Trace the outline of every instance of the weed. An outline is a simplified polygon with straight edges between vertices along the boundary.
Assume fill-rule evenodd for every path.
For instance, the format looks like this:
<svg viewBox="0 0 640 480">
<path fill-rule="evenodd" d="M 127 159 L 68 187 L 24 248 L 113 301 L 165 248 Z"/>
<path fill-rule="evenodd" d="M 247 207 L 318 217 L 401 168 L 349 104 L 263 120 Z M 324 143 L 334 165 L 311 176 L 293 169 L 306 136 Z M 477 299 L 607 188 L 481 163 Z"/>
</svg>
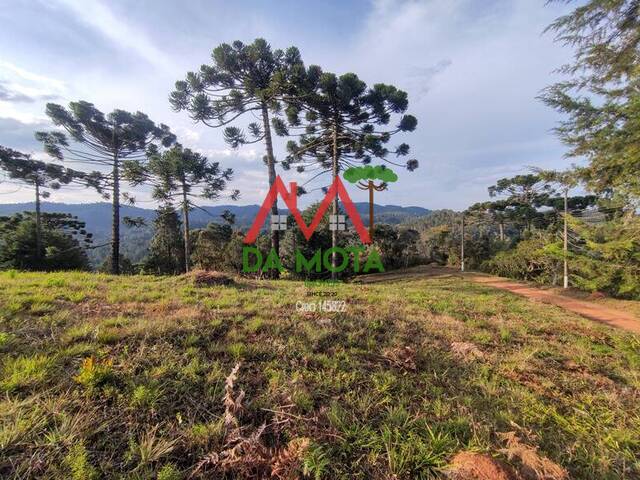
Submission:
<svg viewBox="0 0 640 480">
<path fill-rule="evenodd" d="M 319 480 L 325 478 L 327 470 L 331 461 L 328 452 L 320 445 L 312 444 L 307 450 L 303 460 L 303 474 L 316 480 Z"/>
<path fill-rule="evenodd" d="M 163 466 L 158 473 L 157 480 L 181 480 L 183 477 L 181 473 L 174 464 L 169 463 Z"/>
<path fill-rule="evenodd" d="M 74 377 L 77 383 L 81 384 L 90 392 L 91 392 L 111 382 L 115 379 L 115 374 L 112 367 L 113 362 L 110 359 L 101 361 L 96 361 L 93 356 L 84 359 L 79 371 L 78 375 Z"/>
<path fill-rule="evenodd" d="M 167 439 L 157 435 L 158 425 L 156 425 L 140 437 L 138 441 L 131 444 L 130 450 L 132 457 L 138 460 L 138 466 L 144 466 L 156 462 L 171 452 L 175 447 L 178 439 Z"/>
<path fill-rule="evenodd" d="M 138 385 L 133 389 L 131 396 L 131 404 L 134 408 L 149 409 L 153 409 L 156 405 L 161 396 L 161 390 L 155 385 Z"/>
<path fill-rule="evenodd" d="M 8 358 L 5 364 L 2 380 L 0 383 L 0 388 L 7 392 L 12 392 L 19 389 L 34 385 L 43 381 L 54 365 L 54 359 L 45 355 L 38 354 L 30 357 L 21 356 L 16 358 Z"/>
<path fill-rule="evenodd" d="M 98 478 L 98 473 L 92 465 L 90 464 L 87 451 L 83 443 L 78 443 L 71 448 L 65 458 L 65 464 L 69 469 L 72 480 L 90 480 Z"/>
<path fill-rule="evenodd" d="M 4 350 L 4 349 L 8 348 L 11 342 L 14 337 L 11 333 L 5 332 L 0 332 L 0 350 Z"/>
</svg>

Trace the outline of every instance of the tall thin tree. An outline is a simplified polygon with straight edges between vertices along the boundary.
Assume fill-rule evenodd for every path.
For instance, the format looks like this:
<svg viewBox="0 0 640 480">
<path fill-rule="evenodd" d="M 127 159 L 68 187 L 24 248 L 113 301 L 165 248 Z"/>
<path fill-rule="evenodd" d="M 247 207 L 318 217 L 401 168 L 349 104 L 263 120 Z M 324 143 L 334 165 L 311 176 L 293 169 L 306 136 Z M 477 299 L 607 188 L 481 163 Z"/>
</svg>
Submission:
<svg viewBox="0 0 640 480">
<path fill-rule="evenodd" d="M 229 168 L 223 170 L 218 162 L 210 162 L 206 157 L 179 144 L 175 144 L 172 148 L 151 155 L 147 164 L 136 161 L 130 161 L 125 164 L 125 177 L 129 179 L 136 185 L 145 182 L 153 185 L 153 197 L 165 204 L 171 204 L 178 203 L 182 211 L 182 217 L 184 252 L 184 263 L 185 271 L 189 271 L 190 265 L 190 227 L 189 212 L 194 208 L 202 208 L 195 203 L 196 199 L 216 200 L 221 196 L 233 174 L 233 170 Z M 239 191 L 233 190 L 230 194 L 231 199 L 236 200 L 239 195 Z"/>
<path fill-rule="evenodd" d="M 293 131 L 299 131 L 300 141 L 289 140 L 287 147 L 289 154 L 282 167 L 287 168 L 295 167 L 299 172 L 308 171 L 316 173 L 312 179 L 328 173 L 334 180 L 344 169 L 362 164 L 369 164 L 374 157 L 412 171 L 418 167 L 418 160 L 412 159 L 403 164 L 399 164 L 390 159 L 390 155 L 405 156 L 409 154 L 409 144 L 403 143 L 391 150 L 385 146 L 395 134 L 414 131 L 418 121 L 413 115 L 404 115 L 408 107 L 407 93 L 391 85 L 377 84 L 370 88 L 352 72 L 338 77 L 332 73 L 322 73 L 318 66 L 310 66 L 306 75 L 306 90 L 303 95 L 288 102 L 287 112 L 288 126 L 281 122 L 275 123 L 277 133 L 281 135 L 291 135 Z M 394 114 L 402 114 L 395 127 L 387 128 Z M 332 215 L 338 215 L 338 198 L 332 203 Z M 337 229 L 332 234 L 332 247 L 337 247 Z M 335 252 L 331 261 L 335 270 L 336 258 Z"/>
<path fill-rule="evenodd" d="M 8 174 L 9 179 L 16 180 L 34 189 L 35 197 L 36 248 L 36 258 L 43 258 L 42 228 L 41 199 L 50 197 L 50 190 L 58 190 L 63 185 L 73 185 L 96 188 L 98 191 L 102 191 L 104 178 L 99 172 L 86 173 L 66 168 L 61 165 L 34 160 L 28 155 L 0 145 L 0 168 Z"/>
<path fill-rule="evenodd" d="M 291 47 L 286 50 L 273 50 L 264 39 L 258 38 L 251 45 L 236 41 L 231 44 L 224 43 L 215 48 L 212 53 L 212 64 L 201 66 L 199 72 L 188 72 L 185 80 L 176 82 L 175 89 L 170 95 L 170 103 L 176 111 L 187 110 L 193 120 L 214 128 L 225 128 L 224 133 L 225 141 L 234 148 L 251 143 L 263 142 L 265 147 L 264 162 L 267 166 L 269 185 L 273 185 L 276 177 L 276 159 L 274 153 L 270 116 L 270 112 L 277 113 L 281 110 L 281 100 L 290 95 L 294 80 L 304 69 L 298 48 Z M 248 123 L 249 139 L 242 129 L 230 124 L 245 114 L 257 115 L 259 122 Z M 279 252 L 279 232 L 275 230 L 271 232 L 272 248 Z M 277 201 L 272 204 L 272 214 L 278 215 Z"/>
<path fill-rule="evenodd" d="M 157 125 L 142 112 L 131 113 L 123 110 L 115 110 L 106 116 L 91 103 L 84 101 L 70 102 L 68 109 L 53 103 L 47 103 L 46 112 L 55 125 L 62 127 L 67 132 L 53 131 L 36 133 L 36 138 L 43 142 L 46 152 L 58 159 L 92 165 L 108 171 L 105 175 L 107 179 L 105 186 L 105 195 L 112 198 L 112 230 L 111 273 L 120 274 L 120 205 L 121 197 L 133 204 L 135 198 L 121 190 L 121 163 L 126 160 L 143 160 L 146 156 L 146 152 L 150 147 L 160 145 L 168 147 L 175 141 L 175 137 L 166 125 L 161 124 Z"/>
</svg>

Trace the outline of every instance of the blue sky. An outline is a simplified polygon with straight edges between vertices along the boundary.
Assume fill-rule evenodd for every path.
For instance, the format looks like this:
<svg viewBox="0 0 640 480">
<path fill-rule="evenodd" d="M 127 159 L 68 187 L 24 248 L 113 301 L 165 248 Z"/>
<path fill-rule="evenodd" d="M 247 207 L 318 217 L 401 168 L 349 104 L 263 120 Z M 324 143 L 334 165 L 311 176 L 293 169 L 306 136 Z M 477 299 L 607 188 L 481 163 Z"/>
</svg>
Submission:
<svg viewBox="0 0 640 480">
<path fill-rule="evenodd" d="M 487 187 L 497 179 L 525 171 L 529 166 L 556 167 L 570 164 L 563 157 L 565 149 L 550 132 L 559 117 L 535 98 L 542 89 L 559 78 L 553 72 L 572 55 L 542 31 L 556 17 L 569 9 L 565 4 L 546 5 L 546 0 L 370 0 L 308 2 L 294 1 L 222 1 L 26 0 L 0 1 L 0 144 L 42 157 L 32 132 L 50 127 L 43 108 L 48 100 L 63 104 L 83 98 L 106 112 L 116 108 L 146 112 L 154 121 L 169 124 L 184 145 L 199 150 L 237 172 L 231 187 L 241 189 L 241 204 L 261 203 L 267 187 L 260 144 L 233 151 L 226 148 L 220 131 L 193 124 L 185 113 L 173 113 L 166 99 L 175 81 L 209 60 L 213 46 L 238 39 L 248 43 L 258 36 L 266 39 L 276 48 L 299 46 L 305 62 L 341 74 L 352 70 L 368 83 L 391 83 L 409 92 L 410 110 L 419 120 L 418 130 L 404 138 L 421 167 L 413 173 L 401 173 L 400 181 L 375 200 L 380 203 L 461 209 L 487 197 Z M 31 191 L 0 183 L 0 203 L 32 200 Z M 53 201 L 80 202 L 100 199 L 96 194 L 63 189 L 51 196 Z M 140 206 L 151 207 L 147 191 L 136 195 Z M 366 201 L 364 193 L 353 190 L 353 200 Z M 283 143 L 278 141 L 276 157 L 284 158 Z M 289 173 L 282 176 L 303 183 L 305 178 Z M 319 197 L 310 196 L 300 201 L 303 205 Z"/>
</svg>

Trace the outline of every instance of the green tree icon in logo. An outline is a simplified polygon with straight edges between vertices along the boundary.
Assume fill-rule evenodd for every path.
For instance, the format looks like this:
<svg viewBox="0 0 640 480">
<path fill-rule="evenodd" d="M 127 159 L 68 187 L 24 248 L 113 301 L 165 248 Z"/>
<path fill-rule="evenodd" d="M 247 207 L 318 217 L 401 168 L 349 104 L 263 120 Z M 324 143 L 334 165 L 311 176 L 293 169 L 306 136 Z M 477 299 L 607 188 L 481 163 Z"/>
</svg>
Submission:
<svg viewBox="0 0 640 480">
<path fill-rule="evenodd" d="M 373 166 L 368 165 L 366 166 L 349 168 L 344 172 L 343 177 L 349 182 L 357 185 L 358 188 L 369 191 L 369 231 L 370 237 L 373 241 L 374 217 L 374 191 L 384 191 L 387 187 L 388 183 L 396 182 L 398 178 L 397 174 L 387 167 L 383 165 Z M 382 180 L 380 184 L 376 185 L 373 180 Z"/>
</svg>

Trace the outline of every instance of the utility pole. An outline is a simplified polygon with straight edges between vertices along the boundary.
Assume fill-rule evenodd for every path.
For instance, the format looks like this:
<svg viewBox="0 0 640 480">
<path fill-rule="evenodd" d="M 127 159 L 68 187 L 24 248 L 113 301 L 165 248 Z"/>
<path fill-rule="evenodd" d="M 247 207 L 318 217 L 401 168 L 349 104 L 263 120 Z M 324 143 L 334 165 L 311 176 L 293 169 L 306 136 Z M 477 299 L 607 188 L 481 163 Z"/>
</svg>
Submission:
<svg viewBox="0 0 640 480">
<path fill-rule="evenodd" d="M 564 243 L 563 247 L 564 267 L 564 288 L 567 289 L 568 287 L 568 227 L 567 223 L 568 209 L 568 188 L 564 188 Z"/>
<path fill-rule="evenodd" d="M 461 238 L 461 271 L 464 272 L 465 270 L 465 256 L 464 252 L 465 234 L 465 216 L 463 211 L 462 215 L 462 219 Z"/>
</svg>

